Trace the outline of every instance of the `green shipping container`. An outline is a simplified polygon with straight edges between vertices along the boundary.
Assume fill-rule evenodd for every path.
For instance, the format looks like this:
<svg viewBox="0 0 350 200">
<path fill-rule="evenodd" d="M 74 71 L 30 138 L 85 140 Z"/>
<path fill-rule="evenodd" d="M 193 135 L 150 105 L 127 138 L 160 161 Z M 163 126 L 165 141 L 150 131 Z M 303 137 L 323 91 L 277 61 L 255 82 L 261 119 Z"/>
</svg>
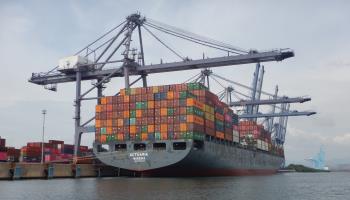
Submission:
<svg viewBox="0 0 350 200">
<path fill-rule="evenodd" d="M 106 142 L 111 142 L 115 141 L 115 136 L 113 135 L 107 135 L 106 140 Z"/>
<path fill-rule="evenodd" d="M 139 109 L 137 110 L 142 109 L 142 102 L 138 102 L 134 103 L 136 104 L 136 109 Z"/>
<path fill-rule="evenodd" d="M 146 126 L 142 126 L 141 128 L 141 132 L 146 133 L 148 132 L 148 127 Z"/>
<path fill-rule="evenodd" d="M 136 118 L 136 110 L 130 110 L 130 118 Z"/>
<path fill-rule="evenodd" d="M 137 140 L 141 140 L 141 133 L 136 133 L 135 136 L 136 141 Z"/>
<path fill-rule="evenodd" d="M 167 111 L 167 115 L 170 116 L 174 115 L 174 109 L 172 108 L 168 108 Z"/>
<path fill-rule="evenodd" d="M 180 92 L 179 93 L 179 98 L 181 99 L 192 98 L 196 98 L 196 95 L 193 94 L 187 91 L 182 91 Z"/>
<path fill-rule="evenodd" d="M 202 117 L 204 114 L 204 112 L 196 107 L 190 106 L 192 107 L 186 107 L 186 113 L 188 114 L 192 114 Z"/>
<path fill-rule="evenodd" d="M 146 102 L 141 102 L 141 108 L 143 109 L 147 109 L 148 105 L 148 103 Z"/>
<path fill-rule="evenodd" d="M 157 140 L 161 140 L 161 133 L 159 132 L 155 132 L 154 136 L 155 134 L 155 139 Z"/>
<path fill-rule="evenodd" d="M 129 121 L 130 125 L 135 125 L 136 123 L 136 118 L 130 118 Z"/>
<path fill-rule="evenodd" d="M 207 90 L 207 89 L 203 84 L 199 83 L 189 83 L 188 85 L 187 83 L 188 90 L 204 90 L 202 89 Z"/>
</svg>

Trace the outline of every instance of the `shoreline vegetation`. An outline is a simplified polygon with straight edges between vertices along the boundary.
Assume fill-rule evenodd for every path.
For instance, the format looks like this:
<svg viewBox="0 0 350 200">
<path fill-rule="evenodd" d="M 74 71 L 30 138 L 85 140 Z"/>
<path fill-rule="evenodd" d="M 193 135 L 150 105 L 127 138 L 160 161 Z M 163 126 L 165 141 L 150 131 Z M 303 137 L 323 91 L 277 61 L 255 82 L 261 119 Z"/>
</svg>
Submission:
<svg viewBox="0 0 350 200">
<path fill-rule="evenodd" d="M 282 172 L 330 172 L 330 170 L 326 170 L 316 169 L 304 166 L 305 165 L 291 164 L 286 167 L 281 169 Z"/>
</svg>

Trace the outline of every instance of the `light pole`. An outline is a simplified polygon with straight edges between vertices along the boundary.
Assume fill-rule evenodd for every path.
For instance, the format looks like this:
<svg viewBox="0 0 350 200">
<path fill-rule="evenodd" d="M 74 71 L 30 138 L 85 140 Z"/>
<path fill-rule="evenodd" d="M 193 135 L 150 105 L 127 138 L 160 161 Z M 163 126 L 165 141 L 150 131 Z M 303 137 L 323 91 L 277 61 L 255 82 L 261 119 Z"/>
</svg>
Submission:
<svg viewBox="0 0 350 200">
<path fill-rule="evenodd" d="M 45 127 L 45 116 L 47 112 L 44 108 L 42 111 L 43 116 L 43 120 L 42 133 L 42 143 L 41 147 L 42 145 L 41 160 L 42 165 L 44 162 L 44 143 Z"/>
</svg>

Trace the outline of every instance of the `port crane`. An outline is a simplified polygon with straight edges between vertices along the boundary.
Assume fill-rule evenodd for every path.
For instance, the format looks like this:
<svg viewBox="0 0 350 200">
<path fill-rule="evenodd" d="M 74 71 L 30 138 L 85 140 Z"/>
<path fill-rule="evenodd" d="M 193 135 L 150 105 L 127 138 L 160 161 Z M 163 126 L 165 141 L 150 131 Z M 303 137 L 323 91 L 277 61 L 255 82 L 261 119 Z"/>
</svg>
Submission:
<svg viewBox="0 0 350 200">
<path fill-rule="evenodd" d="M 222 87 L 224 90 L 218 93 L 219 98 L 227 103 L 231 107 L 244 107 L 243 111 L 238 115 L 239 119 L 251 120 L 256 122 L 258 118 L 266 118 L 263 122 L 267 128 L 267 129 L 272 135 L 273 141 L 276 145 L 283 146 L 285 139 L 288 117 L 293 116 L 310 116 L 317 113 L 313 111 L 304 111 L 290 110 L 290 104 L 295 103 L 302 103 L 311 101 L 311 97 L 296 97 L 278 96 L 278 86 L 276 86 L 274 94 L 266 92 L 262 90 L 263 76 L 265 71 L 263 65 L 260 69 L 260 63 L 257 63 L 253 78 L 252 85 L 251 87 L 231 80 L 215 73 L 209 69 L 205 69 L 188 81 L 199 82 L 205 85 L 209 88 L 210 86 L 210 80 L 212 80 Z M 271 113 L 259 113 L 259 105 L 266 105 L 271 106 Z M 234 89 L 233 84 L 234 85 L 248 90 L 251 94 L 246 94 Z M 261 99 L 261 93 L 269 97 L 269 99 Z M 235 94 L 238 101 L 233 101 L 232 95 Z M 233 85 L 226 86 L 224 82 L 226 82 Z M 278 122 L 274 123 L 274 118 L 278 118 Z M 275 112 L 276 108 L 280 109 L 280 112 Z M 237 94 L 244 97 L 245 99 L 240 98 Z M 280 104 L 280 107 L 275 105 Z"/>
<path fill-rule="evenodd" d="M 103 90 L 111 79 L 117 77 L 124 77 L 125 87 L 126 89 L 142 79 L 143 87 L 147 87 L 147 75 L 158 73 L 180 71 L 198 69 L 204 69 L 253 63 L 260 63 L 272 61 L 280 61 L 294 56 L 294 52 L 290 49 L 278 49 L 266 51 L 250 50 L 246 50 L 183 30 L 142 16 L 137 12 L 126 17 L 126 20 L 110 30 L 82 49 L 75 54 L 91 60 L 91 62 L 84 64 L 78 64 L 74 68 L 64 69 L 60 69 L 58 65 L 48 72 L 33 73 L 28 82 L 43 86 L 47 89 L 57 92 L 57 84 L 75 82 L 76 87 L 74 104 L 75 108 L 75 147 L 74 152 L 77 157 L 82 133 L 95 131 L 94 125 L 88 125 L 94 120 L 94 116 L 83 123 L 81 121 L 81 102 L 85 100 L 96 100 L 99 102 L 103 95 Z M 187 56 L 182 56 L 155 34 L 154 30 L 177 38 L 220 51 L 225 53 L 225 56 L 209 58 L 192 59 Z M 162 61 L 158 64 L 153 64 L 145 63 L 145 57 L 143 39 L 144 32 L 146 32 L 176 56 L 180 60 L 165 63 Z M 81 87 L 82 81 L 92 80 L 95 81 L 90 89 L 82 92 Z M 132 35 L 137 31 L 137 36 L 134 40 L 138 40 L 138 48 L 132 48 Z M 96 89 L 98 95 L 91 97 L 86 96 Z M 115 60 L 115 55 L 119 51 L 123 57 Z M 130 76 L 139 76 L 135 81 L 130 82 Z"/>
</svg>

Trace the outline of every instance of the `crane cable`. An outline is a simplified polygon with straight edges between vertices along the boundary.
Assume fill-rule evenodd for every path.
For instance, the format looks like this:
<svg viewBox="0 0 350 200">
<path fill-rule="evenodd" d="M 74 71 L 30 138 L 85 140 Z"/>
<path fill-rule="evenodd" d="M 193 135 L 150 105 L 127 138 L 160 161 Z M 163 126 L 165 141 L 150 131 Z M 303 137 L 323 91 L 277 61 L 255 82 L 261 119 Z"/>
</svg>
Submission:
<svg viewBox="0 0 350 200">
<path fill-rule="evenodd" d="M 157 40 L 162 44 L 168 49 L 181 59 L 185 61 L 187 59 L 185 59 L 179 54 L 167 45 L 154 34 L 146 27 L 143 25 L 141 26 L 149 33 Z"/>
<path fill-rule="evenodd" d="M 146 19 L 145 24 L 154 26 L 163 31 L 171 32 L 171 33 L 185 37 L 194 40 L 204 43 L 209 44 L 231 50 L 233 54 L 234 53 L 239 54 L 244 54 L 249 53 L 249 52 L 240 48 L 218 41 L 193 33 L 186 31 L 182 29 L 165 24 L 152 19 Z"/>
<path fill-rule="evenodd" d="M 92 45 L 99 41 L 106 36 L 118 28 L 126 22 L 126 20 L 124 20 L 124 21 L 111 29 L 89 44 L 74 54 L 75 55 L 77 55 L 82 52 L 86 49 L 87 49 Z M 91 54 L 93 52 L 97 50 L 101 47 L 107 43 L 114 38 L 112 36 L 112 38 L 108 40 L 104 43 L 98 47 L 92 50 L 90 50 L 92 51 L 85 56 L 87 56 Z M 47 72 L 47 73 L 44 74 L 47 75 L 54 71 L 59 67 L 57 66 L 55 67 Z"/>
</svg>

